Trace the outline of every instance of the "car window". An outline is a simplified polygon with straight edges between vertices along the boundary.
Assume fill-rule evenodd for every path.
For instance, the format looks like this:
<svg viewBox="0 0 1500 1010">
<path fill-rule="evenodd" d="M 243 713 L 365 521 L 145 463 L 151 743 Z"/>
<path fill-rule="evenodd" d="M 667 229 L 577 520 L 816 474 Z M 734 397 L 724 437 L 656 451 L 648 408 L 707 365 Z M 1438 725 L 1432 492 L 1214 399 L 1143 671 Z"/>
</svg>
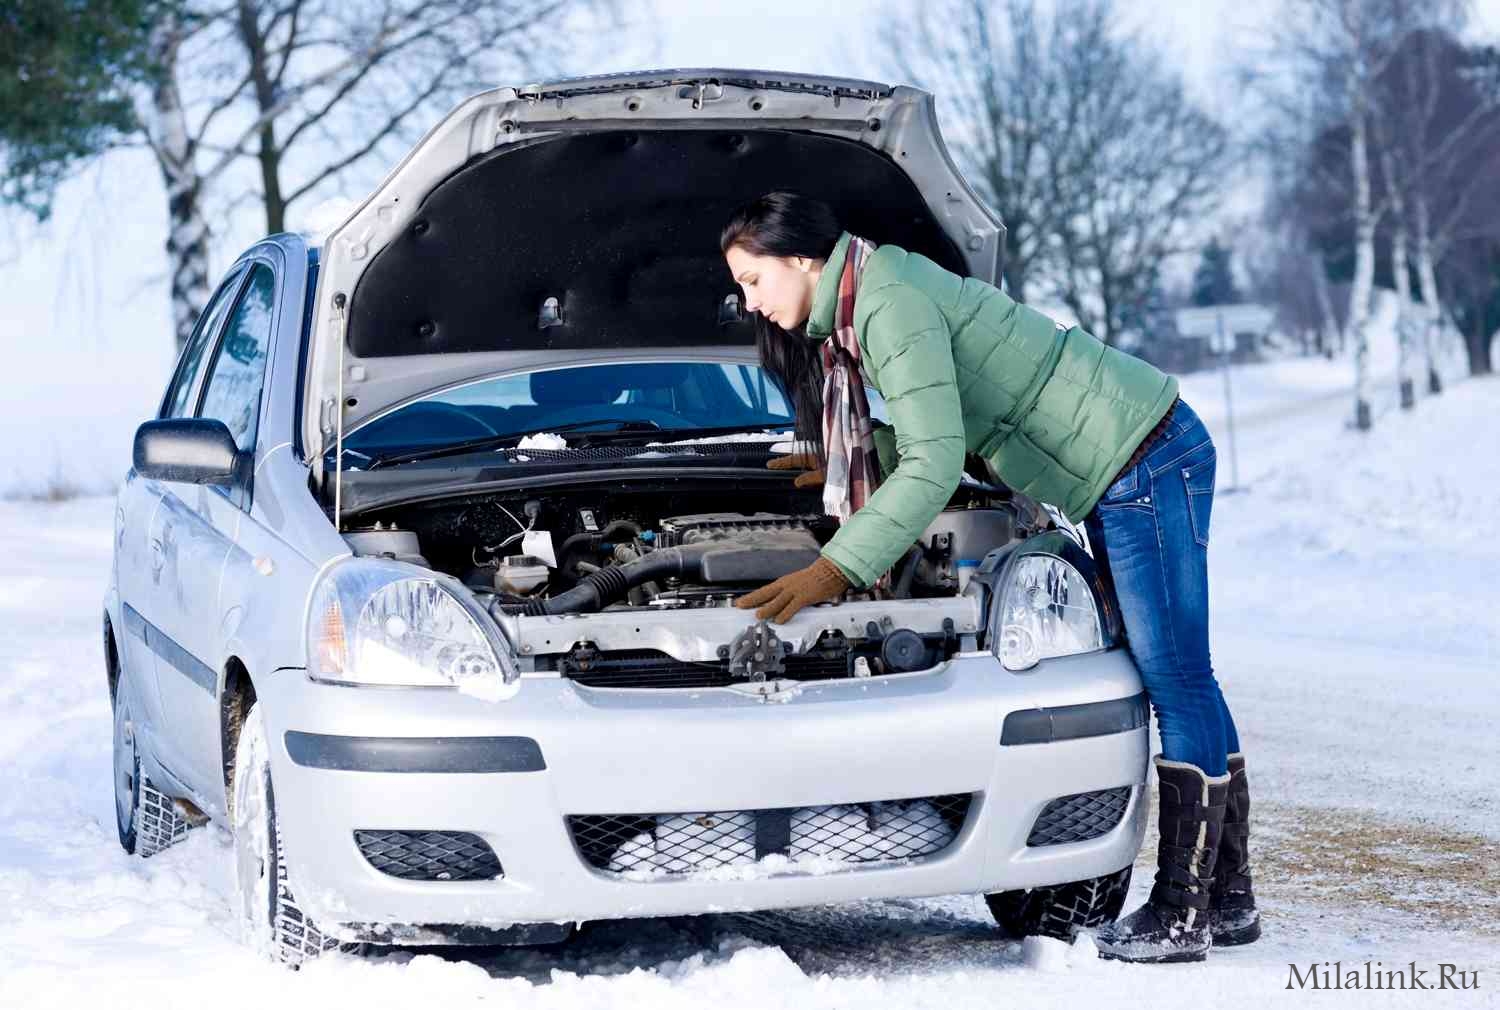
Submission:
<svg viewBox="0 0 1500 1010">
<path fill-rule="evenodd" d="M 421 448 L 498 435 L 546 431 L 551 426 L 599 422 L 638 421 L 666 430 L 747 426 L 785 427 L 792 421 L 792 409 L 775 378 L 754 363 L 666 361 L 593 364 L 491 377 L 427 395 L 370 421 L 344 437 L 345 447 L 364 452 L 384 453 L 399 448 Z"/>
<path fill-rule="evenodd" d="M 745 407 L 758 411 L 787 415 L 792 411 L 780 387 L 770 373 L 758 366 L 746 365 L 722 365 L 723 370 L 734 394 Z"/>
<path fill-rule="evenodd" d="M 242 277 L 242 270 L 236 270 L 221 285 L 200 317 L 186 344 L 165 397 L 161 416 L 165 418 L 188 416 L 191 412 L 190 396 L 207 357 L 206 353 L 218 331 L 220 321 L 232 303 L 234 294 Z"/>
<path fill-rule="evenodd" d="M 254 446 L 271 329 L 275 281 L 272 269 L 262 264 L 257 264 L 218 345 L 198 416 L 222 420 L 227 425 L 240 451 L 251 451 Z"/>
</svg>

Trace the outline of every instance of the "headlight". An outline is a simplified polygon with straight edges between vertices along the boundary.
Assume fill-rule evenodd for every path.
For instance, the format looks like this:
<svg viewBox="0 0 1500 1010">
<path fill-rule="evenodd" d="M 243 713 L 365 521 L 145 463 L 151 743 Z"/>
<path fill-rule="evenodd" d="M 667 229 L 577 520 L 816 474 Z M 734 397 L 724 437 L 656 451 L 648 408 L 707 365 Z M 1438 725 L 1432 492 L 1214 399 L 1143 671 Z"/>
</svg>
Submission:
<svg viewBox="0 0 1500 1010">
<path fill-rule="evenodd" d="M 1094 594 L 1086 579 L 1069 563 L 1051 554 L 1031 553 L 1012 558 L 1001 587 L 999 607 L 992 626 L 993 647 L 1007 670 L 1027 670 L 1043 659 L 1089 652 L 1104 648 L 1104 634 Z"/>
<path fill-rule="evenodd" d="M 307 615 L 308 675 L 315 680 L 346 685 L 455 688 L 493 701 L 511 696 L 519 687 L 519 678 L 507 647 L 488 630 L 488 620 L 451 577 L 412 565 L 387 560 L 357 559 L 334 565 L 323 575 L 311 595 Z"/>
</svg>

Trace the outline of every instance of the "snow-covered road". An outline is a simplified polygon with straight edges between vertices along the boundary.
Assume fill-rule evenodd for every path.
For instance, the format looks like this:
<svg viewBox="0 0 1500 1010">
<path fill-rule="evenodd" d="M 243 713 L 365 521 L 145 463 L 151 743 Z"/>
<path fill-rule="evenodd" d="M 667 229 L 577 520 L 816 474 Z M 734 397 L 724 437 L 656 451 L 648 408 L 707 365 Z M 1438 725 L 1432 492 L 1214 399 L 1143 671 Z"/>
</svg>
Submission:
<svg viewBox="0 0 1500 1010">
<path fill-rule="evenodd" d="M 1267 933 L 1255 946 L 1213 951 L 1205 965 L 1148 967 L 1098 961 L 1090 942 L 1002 941 L 978 897 L 966 896 L 754 915 L 589 925 L 571 944 L 553 950 L 390 950 L 363 958 L 334 956 L 292 974 L 260 961 L 238 945 L 231 909 L 233 875 L 228 836 L 211 828 L 147 862 L 125 856 L 116 845 L 110 782 L 110 724 L 97 621 L 110 552 L 111 500 L 91 498 L 57 504 L 0 502 L 0 1007 L 270 1007 L 477 1005 L 516 1007 L 1077 1007 L 1079 1003 L 1298 1006 L 1311 997 L 1367 1006 L 1494 1006 L 1500 983 L 1500 667 L 1500 545 L 1493 522 L 1500 509 L 1500 379 L 1464 382 L 1410 414 L 1387 410 L 1367 436 L 1343 429 L 1348 403 L 1334 399 L 1257 417 L 1240 442 L 1242 492 L 1216 498 L 1211 559 L 1215 662 L 1250 761 L 1255 829 L 1252 844 Z M 1481 973 L 1480 990 L 1320 995 L 1287 990 L 1289 963 L 1363 965 L 1432 967 L 1444 962 Z M 1184 391 L 1220 435 L 1213 387 L 1194 379 Z M 1144 898 L 1153 866 L 1154 832 L 1142 853 L 1128 909 Z M 1221 438 L 1220 487 L 1228 481 Z"/>
</svg>

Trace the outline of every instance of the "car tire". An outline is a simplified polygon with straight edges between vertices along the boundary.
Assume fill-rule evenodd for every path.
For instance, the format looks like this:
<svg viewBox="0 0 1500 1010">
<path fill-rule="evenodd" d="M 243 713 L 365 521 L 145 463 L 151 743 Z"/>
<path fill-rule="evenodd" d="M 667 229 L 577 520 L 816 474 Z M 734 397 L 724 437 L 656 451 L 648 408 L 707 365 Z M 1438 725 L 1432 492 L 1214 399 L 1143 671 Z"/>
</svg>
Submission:
<svg viewBox="0 0 1500 1010">
<path fill-rule="evenodd" d="M 174 801 L 155 787 L 142 773 L 135 719 L 134 685 L 127 671 L 122 669 L 115 690 L 113 708 L 113 757 L 115 805 L 119 843 L 125 852 L 147 858 L 181 841 L 186 835 L 191 823 L 176 807 Z"/>
<path fill-rule="evenodd" d="M 1113 874 L 1054 886 L 987 894 L 985 900 L 997 923 L 1006 934 L 1017 939 L 1032 935 L 1053 937 L 1071 943 L 1081 929 L 1093 928 L 1115 920 L 1121 911 L 1129 889 L 1132 867 L 1128 866 Z"/>
<path fill-rule="evenodd" d="M 233 834 L 236 857 L 236 874 L 242 938 L 248 945 L 274 960 L 294 968 L 330 950 L 344 946 L 317 927 L 298 906 L 288 881 L 282 838 L 276 814 L 265 732 L 259 704 L 253 703 L 245 717 L 237 740 L 232 804 Z M 348 944 L 346 949 L 359 950 L 359 944 Z"/>
</svg>

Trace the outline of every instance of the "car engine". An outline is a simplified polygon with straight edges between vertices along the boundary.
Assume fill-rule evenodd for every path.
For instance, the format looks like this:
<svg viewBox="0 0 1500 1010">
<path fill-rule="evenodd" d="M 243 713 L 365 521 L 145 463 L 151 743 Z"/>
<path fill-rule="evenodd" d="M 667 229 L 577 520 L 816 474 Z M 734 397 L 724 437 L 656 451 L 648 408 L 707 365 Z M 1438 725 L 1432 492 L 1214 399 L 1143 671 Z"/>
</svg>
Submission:
<svg viewBox="0 0 1500 1010">
<path fill-rule="evenodd" d="M 592 687 L 703 687 L 882 675 L 927 669 L 960 648 L 973 648 L 979 626 L 975 599 L 965 599 L 964 586 L 985 553 L 1029 533 L 1012 504 L 977 491 L 959 494 L 905 553 L 878 587 L 850 590 L 821 616 L 816 630 L 789 632 L 729 609 L 742 594 L 813 563 L 837 528 L 837 521 L 806 509 L 816 501 L 804 492 L 668 484 L 643 488 L 564 487 L 509 497 L 494 494 L 410 504 L 362 519 L 343 535 L 355 554 L 388 557 L 460 578 L 516 644 L 523 669 L 553 672 Z M 740 510 L 723 510 L 729 498 Z"/>
<path fill-rule="evenodd" d="M 669 491 L 596 492 L 566 491 L 517 500 L 492 496 L 411 506 L 344 534 L 356 554 L 381 555 L 425 565 L 458 577 L 492 607 L 508 612 L 534 615 L 593 612 L 621 608 L 688 609 L 729 606 L 742 593 L 812 564 L 838 527 L 834 519 L 804 511 L 806 498 L 762 492 L 741 493 L 744 511 L 709 510 L 724 503 L 724 490 L 713 493 Z M 896 597 L 956 595 L 962 588 L 966 567 L 990 549 L 1016 538 L 1015 514 L 1007 505 L 978 499 L 945 511 L 896 565 L 887 591 Z M 673 505 L 710 505 L 701 511 L 667 511 Z M 852 591 L 850 599 L 872 596 Z M 794 511 L 775 506 L 803 506 Z"/>
</svg>

